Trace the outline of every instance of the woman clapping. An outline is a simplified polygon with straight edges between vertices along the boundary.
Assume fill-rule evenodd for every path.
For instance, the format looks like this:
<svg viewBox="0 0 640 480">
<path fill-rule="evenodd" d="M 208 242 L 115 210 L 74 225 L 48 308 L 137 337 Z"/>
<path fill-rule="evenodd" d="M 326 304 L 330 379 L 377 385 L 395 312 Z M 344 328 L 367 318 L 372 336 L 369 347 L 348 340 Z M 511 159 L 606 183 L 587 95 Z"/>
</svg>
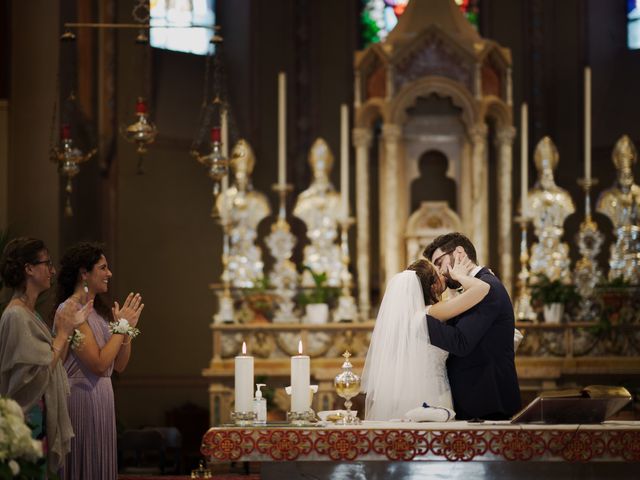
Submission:
<svg viewBox="0 0 640 480">
<path fill-rule="evenodd" d="M 69 344 L 67 340 L 75 329 L 86 320 L 92 308 L 92 302 L 86 302 L 83 308 L 73 300 L 57 311 L 53 322 L 58 335 L 54 338 L 49 327 L 35 309 L 37 299 L 40 294 L 50 288 L 52 278 L 56 272 L 47 249 L 42 241 L 34 238 L 21 237 L 13 240 L 5 247 L 0 264 L 0 274 L 6 285 L 13 289 L 13 297 L 0 318 L 0 395 L 14 399 L 22 408 L 35 437 L 43 440 L 47 457 L 47 465 L 43 466 L 42 479 L 46 476 L 45 468 L 52 472 L 57 472 L 63 464 L 73 435 L 67 408 L 69 389 L 66 375 L 61 362 L 67 354 Z"/>
<path fill-rule="evenodd" d="M 127 366 L 131 352 L 132 339 L 139 332 L 136 328 L 143 305 L 139 294 L 129 294 L 121 309 L 117 302 L 110 310 L 102 296 L 107 293 L 112 274 L 103 251 L 99 245 L 91 243 L 80 243 L 67 251 L 61 261 L 61 268 L 58 281 L 57 302 L 62 306 L 70 301 L 83 303 L 93 301 L 94 311 L 80 328 L 73 343 L 75 346 L 67 358 L 64 365 L 68 375 L 71 390 L 69 409 L 75 436 L 71 444 L 71 453 L 67 459 L 65 474 L 67 479 L 117 479 L 117 455 L 115 409 L 111 375 L 114 369 L 120 373 Z"/>
</svg>

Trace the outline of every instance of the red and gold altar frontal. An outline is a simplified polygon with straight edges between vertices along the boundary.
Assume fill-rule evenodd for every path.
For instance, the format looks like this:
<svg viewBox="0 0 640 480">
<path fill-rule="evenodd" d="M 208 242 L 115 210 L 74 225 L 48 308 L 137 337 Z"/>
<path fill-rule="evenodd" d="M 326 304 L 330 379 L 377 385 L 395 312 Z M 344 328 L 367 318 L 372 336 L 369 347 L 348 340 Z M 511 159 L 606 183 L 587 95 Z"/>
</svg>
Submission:
<svg viewBox="0 0 640 480">
<path fill-rule="evenodd" d="M 287 427 L 246 428 L 228 427 L 211 428 L 203 437 L 201 453 L 211 462 L 248 461 L 265 462 L 298 461 L 467 461 L 478 460 L 483 461 L 634 462 L 640 462 L 640 422 L 606 422 L 600 425 L 533 425 L 485 424 L 475 427 L 466 422 L 420 424 L 374 423 L 356 428 L 340 427 L 291 428 Z"/>
</svg>

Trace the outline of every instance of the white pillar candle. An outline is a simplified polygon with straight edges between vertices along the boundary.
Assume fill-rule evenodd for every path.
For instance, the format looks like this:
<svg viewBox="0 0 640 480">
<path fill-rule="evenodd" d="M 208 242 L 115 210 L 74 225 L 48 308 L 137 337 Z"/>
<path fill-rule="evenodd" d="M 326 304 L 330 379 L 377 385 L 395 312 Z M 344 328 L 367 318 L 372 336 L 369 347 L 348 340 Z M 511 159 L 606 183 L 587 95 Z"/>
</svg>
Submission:
<svg viewBox="0 0 640 480">
<path fill-rule="evenodd" d="M 240 412 L 250 412 L 253 408 L 252 399 L 253 401 L 254 367 L 254 358 L 246 354 L 246 343 L 243 342 L 241 355 L 235 357 L 235 411 Z"/>
<path fill-rule="evenodd" d="M 286 183 L 286 75 L 284 72 L 280 72 L 278 76 L 278 183 L 280 187 L 284 187 Z"/>
<path fill-rule="evenodd" d="M 527 208 L 528 176 L 528 108 L 526 103 L 523 103 L 521 107 L 521 215 L 526 216 Z"/>
<path fill-rule="evenodd" d="M 590 67 L 585 67 L 584 74 L 584 146 L 585 176 L 586 181 L 590 181 L 591 177 L 591 71 Z"/>
<path fill-rule="evenodd" d="M 299 354 L 291 358 L 291 412 L 307 412 L 310 408 L 310 357 L 302 354 L 302 341 L 300 340 L 298 348 Z"/>
<path fill-rule="evenodd" d="M 349 138 L 349 119 L 348 106 L 342 103 L 341 108 L 341 144 L 340 142 L 341 182 L 340 186 L 341 192 L 342 213 L 346 219 L 350 215 L 349 204 Z"/>
</svg>

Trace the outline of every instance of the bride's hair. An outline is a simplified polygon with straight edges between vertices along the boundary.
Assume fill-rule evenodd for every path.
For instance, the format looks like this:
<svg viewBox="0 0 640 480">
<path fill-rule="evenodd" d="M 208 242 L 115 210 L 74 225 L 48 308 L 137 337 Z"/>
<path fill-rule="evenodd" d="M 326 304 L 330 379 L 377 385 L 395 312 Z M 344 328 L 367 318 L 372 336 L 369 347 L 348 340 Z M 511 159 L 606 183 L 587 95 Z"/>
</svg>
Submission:
<svg viewBox="0 0 640 480">
<path fill-rule="evenodd" d="M 438 278 L 438 274 L 434 265 L 428 260 L 424 259 L 420 259 L 411 264 L 406 270 L 410 270 L 415 271 L 420 282 L 422 288 L 425 304 L 426 305 L 432 305 L 438 302 L 439 300 L 438 296 L 434 292 L 433 287 Z"/>
</svg>

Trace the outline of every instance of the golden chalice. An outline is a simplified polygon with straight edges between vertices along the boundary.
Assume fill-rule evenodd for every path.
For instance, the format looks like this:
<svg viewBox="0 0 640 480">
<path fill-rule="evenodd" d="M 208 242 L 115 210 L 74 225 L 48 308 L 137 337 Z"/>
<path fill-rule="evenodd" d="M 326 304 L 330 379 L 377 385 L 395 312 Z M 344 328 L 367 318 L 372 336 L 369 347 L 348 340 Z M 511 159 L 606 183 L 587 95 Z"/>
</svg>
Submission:
<svg viewBox="0 0 640 480">
<path fill-rule="evenodd" d="M 351 355 L 349 351 L 347 351 L 342 355 L 345 357 L 345 361 L 342 366 L 342 372 L 335 377 L 334 384 L 338 396 L 345 399 L 346 414 L 340 423 L 345 424 L 357 424 L 361 423 L 359 418 L 351 411 L 352 404 L 351 399 L 359 394 L 361 381 L 359 376 L 352 371 L 352 365 L 348 359 Z"/>
</svg>

